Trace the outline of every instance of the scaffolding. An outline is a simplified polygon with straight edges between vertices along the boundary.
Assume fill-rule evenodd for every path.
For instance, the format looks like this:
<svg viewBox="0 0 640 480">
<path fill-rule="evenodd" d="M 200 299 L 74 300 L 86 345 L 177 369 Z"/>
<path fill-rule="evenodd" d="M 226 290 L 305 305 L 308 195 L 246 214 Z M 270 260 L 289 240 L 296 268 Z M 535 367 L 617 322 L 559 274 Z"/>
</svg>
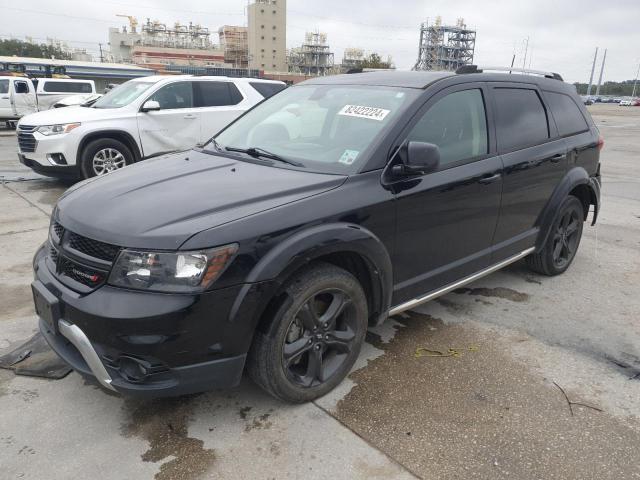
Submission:
<svg viewBox="0 0 640 480">
<path fill-rule="evenodd" d="M 220 46 L 224 52 L 224 62 L 230 64 L 235 68 L 248 68 L 248 31 L 247 27 L 239 26 L 232 26 L 226 25 L 219 28 L 218 32 L 219 36 Z"/>
<path fill-rule="evenodd" d="M 334 73 L 334 54 L 327 43 L 327 37 L 326 33 L 314 32 L 307 32 L 305 35 L 305 40 L 301 47 L 293 48 L 289 51 L 288 60 L 289 70 L 293 73 L 322 76 Z"/>
<path fill-rule="evenodd" d="M 442 25 L 441 17 L 437 17 L 435 23 L 430 25 L 428 21 L 422 24 L 420 30 L 419 55 L 413 70 L 444 70 L 453 71 L 463 65 L 472 64 L 474 55 L 476 35 L 476 31 L 467 28 L 463 18 L 459 18 L 455 26 Z"/>
</svg>

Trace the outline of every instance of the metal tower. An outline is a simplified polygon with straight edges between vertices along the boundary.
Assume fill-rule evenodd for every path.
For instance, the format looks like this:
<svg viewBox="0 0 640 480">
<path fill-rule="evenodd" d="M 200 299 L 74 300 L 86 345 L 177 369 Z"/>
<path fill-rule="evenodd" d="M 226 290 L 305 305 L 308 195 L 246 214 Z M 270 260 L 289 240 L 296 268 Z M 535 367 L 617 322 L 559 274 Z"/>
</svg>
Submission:
<svg viewBox="0 0 640 480">
<path fill-rule="evenodd" d="M 418 59 L 413 69 L 418 70 L 455 70 L 462 65 L 473 63 L 476 35 L 476 31 L 468 29 L 462 18 L 458 19 L 457 24 L 453 26 L 442 25 L 441 17 L 437 17 L 435 23 L 430 25 L 428 21 L 421 25 Z"/>
</svg>

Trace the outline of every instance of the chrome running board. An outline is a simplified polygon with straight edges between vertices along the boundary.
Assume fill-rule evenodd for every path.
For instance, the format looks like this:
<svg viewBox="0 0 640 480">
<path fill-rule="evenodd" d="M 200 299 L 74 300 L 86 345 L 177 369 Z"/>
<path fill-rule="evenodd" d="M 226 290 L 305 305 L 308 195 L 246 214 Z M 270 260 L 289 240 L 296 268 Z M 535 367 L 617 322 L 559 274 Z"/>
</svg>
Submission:
<svg viewBox="0 0 640 480">
<path fill-rule="evenodd" d="M 411 300 L 390 309 L 389 316 L 395 315 L 411 309 L 436 298 L 492 273 L 500 269 L 525 257 L 535 251 L 535 247 L 532 247 L 518 254 L 476 273 L 425 295 Z"/>
</svg>

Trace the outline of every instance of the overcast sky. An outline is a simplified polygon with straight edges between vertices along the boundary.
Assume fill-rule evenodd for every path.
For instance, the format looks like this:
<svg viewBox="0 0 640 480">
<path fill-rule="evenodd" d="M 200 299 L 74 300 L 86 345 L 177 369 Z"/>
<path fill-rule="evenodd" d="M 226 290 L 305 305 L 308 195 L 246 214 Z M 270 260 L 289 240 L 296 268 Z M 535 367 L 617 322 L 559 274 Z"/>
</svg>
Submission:
<svg viewBox="0 0 640 480">
<path fill-rule="evenodd" d="M 411 69 L 417 58 L 420 23 L 440 15 L 445 23 L 454 24 L 458 17 L 464 18 L 468 26 L 477 29 L 475 64 L 508 66 L 515 52 L 517 65 L 522 66 L 525 40 L 529 36 L 529 56 L 526 64 L 532 68 L 559 72 L 569 81 L 588 81 L 595 47 L 601 47 L 594 82 L 597 78 L 604 48 L 608 48 L 604 80 L 634 79 L 640 58 L 640 0 L 514 0 L 510 1 L 438 0 L 396 0 L 385 2 L 358 0 L 288 0 L 287 47 L 299 46 L 306 31 L 317 30 L 328 33 L 328 39 L 338 64 L 346 47 L 357 47 L 391 56 L 399 69 Z M 128 0 L 70 0 L 17 2 L 13 0 L 0 0 L 0 38 L 32 36 L 37 40 L 52 37 L 67 41 L 72 45 L 97 52 L 99 42 L 107 44 L 107 27 L 125 25 L 126 19 L 116 18 L 116 14 L 135 15 L 141 21 L 148 17 L 170 24 L 176 21 L 200 23 L 214 31 L 223 24 L 246 25 L 245 13 L 247 0 L 142 0 L 135 2 Z"/>
</svg>

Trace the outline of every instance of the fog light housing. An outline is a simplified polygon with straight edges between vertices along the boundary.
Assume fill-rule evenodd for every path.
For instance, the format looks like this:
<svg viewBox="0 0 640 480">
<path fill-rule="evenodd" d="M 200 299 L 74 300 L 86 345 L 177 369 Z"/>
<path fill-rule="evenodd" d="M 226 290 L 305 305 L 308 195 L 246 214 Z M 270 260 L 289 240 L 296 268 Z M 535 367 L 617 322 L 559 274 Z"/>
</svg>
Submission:
<svg viewBox="0 0 640 480">
<path fill-rule="evenodd" d="M 120 373 L 127 381 L 134 383 L 142 383 L 147 379 L 149 372 L 144 362 L 131 357 L 120 357 L 118 361 L 118 365 Z"/>
</svg>

